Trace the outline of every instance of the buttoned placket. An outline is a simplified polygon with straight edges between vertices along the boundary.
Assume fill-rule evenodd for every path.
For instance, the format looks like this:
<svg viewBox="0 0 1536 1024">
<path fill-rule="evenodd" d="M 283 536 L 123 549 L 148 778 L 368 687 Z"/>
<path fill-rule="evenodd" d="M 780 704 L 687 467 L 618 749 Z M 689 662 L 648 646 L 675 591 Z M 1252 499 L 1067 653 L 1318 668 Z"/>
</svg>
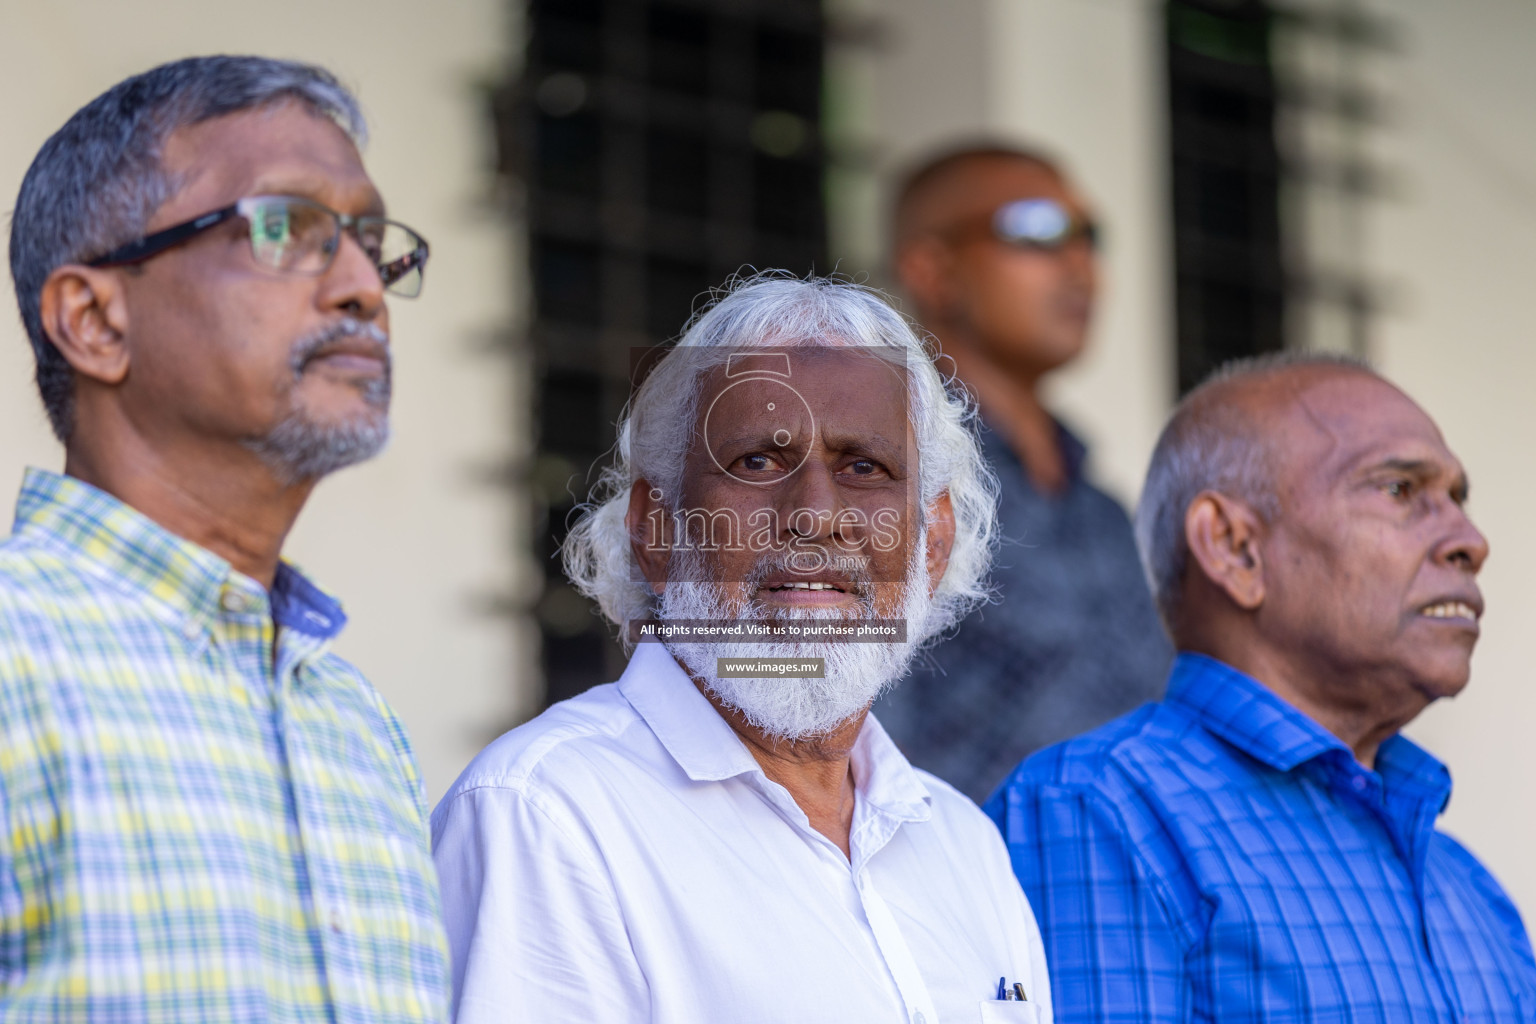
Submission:
<svg viewBox="0 0 1536 1024">
<path fill-rule="evenodd" d="M 810 826 L 808 817 L 785 788 L 756 771 L 749 779 L 754 787 L 788 824 L 795 828 L 824 862 L 837 872 L 838 884 L 845 890 L 852 888 L 851 905 L 856 905 L 862 912 L 910 1024 L 937 1024 L 939 1017 L 910 948 L 872 877 L 870 863 L 904 821 L 868 804 L 856 795 L 854 819 L 850 835 L 850 858 L 846 858 L 833 841 Z"/>
<path fill-rule="evenodd" d="M 1430 814 L 1426 823 L 1421 809 L 1415 808 L 1411 821 L 1402 822 L 1387 797 L 1384 779 L 1379 773 L 1360 764 L 1354 757 L 1339 750 L 1332 762 L 1323 768 L 1331 783 L 1346 799 L 1352 799 L 1375 818 L 1391 840 L 1408 880 L 1414 899 L 1420 946 L 1449 1020 L 1459 1023 L 1464 1017 L 1453 989 L 1444 974 L 1443 960 L 1433 948 L 1426 891 L 1426 859 L 1429 836 L 1436 815 Z"/>
<path fill-rule="evenodd" d="M 319 928 L 322 967 L 338 1024 L 346 1024 L 348 1003 L 336 989 L 329 964 L 346 962 L 352 955 L 350 921 L 337 883 L 328 870 L 328 858 L 319 855 L 319 844 L 312 826 L 310 781 L 297 770 L 292 746 L 304 743 L 305 738 L 295 724 L 294 704 L 302 689 L 305 665 L 325 652 L 330 642 L 284 627 L 277 627 L 274 665 L 279 725 L 283 738 L 305 867 L 308 874 L 315 918 Z"/>
<path fill-rule="evenodd" d="M 272 626 L 267 598 L 257 582 L 230 570 L 209 603 L 206 619 L 198 624 L 198 632 L 215 647 L 214 655 L 230 667 L 248 705 L 264 709 L 269 715 L 275 708 L 276 690 L 271 653 Z"/>
<path fill-rule="evenodd" d="M 276 624 L 269 594 L 248 578 L 231 573 L 218 597 L 225 641 L 230 642 L 239 674 L 249 684 L 253 673 L 263 687 L 263 713 L 272 715 L 297 822 L 301 860 L 308 879 L 311 904 L 320 939 L 320 970 L 340 1024 L 343 1002 L 334 987 L 329 965 L 346 960 L 347 926 L 347 919 L 333 879 L 326 875 L 324 858 L 317 855 L 307 782 L 298 769 L 293 746 L 304 743 L 293 714 L 293 703 L 306 663 L 323 653 L 329 642 Z"/>
<path fill-rule="evenodd" d="M 901 994 L 910 1021 L 914 1024 L 938 1023 L 938 1019 L 924 980 L 917 967 L 908 945 L 887 905 L 875 884 L 866 864 L 855 873 L 856 883 L 864 911 L 886 963 Z"/>
</svg>

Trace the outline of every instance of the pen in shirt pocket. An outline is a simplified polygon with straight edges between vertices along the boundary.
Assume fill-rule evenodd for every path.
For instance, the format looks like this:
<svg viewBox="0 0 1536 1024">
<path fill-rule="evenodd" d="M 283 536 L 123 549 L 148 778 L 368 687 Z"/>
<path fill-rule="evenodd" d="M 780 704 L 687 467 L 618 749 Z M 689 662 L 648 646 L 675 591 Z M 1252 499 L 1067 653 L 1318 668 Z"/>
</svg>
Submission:
<svg viewBox="0 0 1536 1024">
<path fill-rule="evenodd" d="M 1028 1001 L 1022 982 L 1016 982 L 1010 987 L 1006 984 L 1006 977 L 999 977 L 996 1000 L 1009 1000 Z"/>
</svg>

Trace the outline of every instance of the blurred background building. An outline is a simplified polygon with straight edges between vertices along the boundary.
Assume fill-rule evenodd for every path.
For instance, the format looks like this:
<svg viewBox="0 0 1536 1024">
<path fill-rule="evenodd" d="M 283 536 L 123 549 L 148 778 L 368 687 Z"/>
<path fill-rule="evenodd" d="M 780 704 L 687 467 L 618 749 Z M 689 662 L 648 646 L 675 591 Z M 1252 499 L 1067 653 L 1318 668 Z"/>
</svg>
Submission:
<svg viewBox="0 0 1536 1024">
<path fill-rule="evenodd" d="M 1292 346 L 1355 352 L 1370 358 L 1434 414 L 1475 481 L 1472 511 L 1494 546 L 1482 578 L 1489 605 L 1469 693 L 1424 715 L 1409 731 L 1452 765 L 1458 789 L 1445 823 L 1484 857 L 1528 912 L 1536 910 L 1535 822 L 1503 799 L 1536 779 L 1525 750 L 1536 715 L 1526 631 L 1536 619 L 1536 541 L 1524 518 L 1535 504 L 1536 374 L 1536 150 L 1536 7 L 1514 0 L 817 0 L 273 0 L 259 9 L 200 0 L 0 0 L 0 193 L 12 197 L 37 146 L 79 106 L 124 75 L 191 53 L 250 51 L 326 63 L 358 90 L 374 128 L 366 159 L 395 213 L 424 231 L 435 252 L 424 298 L 395 306 L 396 440 L 384 457 L 324 484 L 300 523 L 289 553 L 346 601 L 352 621 L 339 643 L 393 701 L 412 731 L 434 799 L 485 741 L 546 705 L 617 674 L 621 659 L 604 626 L 561 578 L 554 550 L 609 447 L 636 349 L 675 337 L 705 292 L 742 267 L 841 272 L 884 285 L 884 222 L 893 172 L 939 144 L 981 136 L 1028 139 L 1061 156 L 1107 224 L 1106 285 L 1090 354 L 1055 383 L 1054 405 L 1094 445 L 1096 477 L 1130 503 L 1158 428 L 1177 395 L 1223 358 Z M 61 464 L 30 385 L 31 358 L 6 288 L 0 313 L 0 480 L 13 487 L 24 464 Z"/>
</svg>

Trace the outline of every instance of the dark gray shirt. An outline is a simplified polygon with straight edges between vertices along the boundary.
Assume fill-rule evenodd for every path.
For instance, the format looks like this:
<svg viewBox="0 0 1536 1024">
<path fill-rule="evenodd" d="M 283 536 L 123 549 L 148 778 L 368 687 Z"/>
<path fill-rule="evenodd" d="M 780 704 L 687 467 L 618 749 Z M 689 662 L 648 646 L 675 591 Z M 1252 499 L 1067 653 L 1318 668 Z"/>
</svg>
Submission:
<svg viewBox="0 0 1536 1024">
<path fill-rule="evenodd" d="M 1174 652 L 1155 611 L 1139 562 L 1129 521 L 1120 504 L 1083 478 L 1084 445 L 1063 427 L 1057 427 L 1070 483 L 1061 495 L 1041 495 L 1002 436 L 982 426 L 982 451 L 1000 478 L 999 544 L 992 575 L 1000 599 L 970 615 L 948 640 L 918 658 L 910 675 L 875 705 L 875 714 L 909 759 L 981 802 L 1020 760 L 1044 746 L 1078 735 L 1161 695 Z"/>
</svg>

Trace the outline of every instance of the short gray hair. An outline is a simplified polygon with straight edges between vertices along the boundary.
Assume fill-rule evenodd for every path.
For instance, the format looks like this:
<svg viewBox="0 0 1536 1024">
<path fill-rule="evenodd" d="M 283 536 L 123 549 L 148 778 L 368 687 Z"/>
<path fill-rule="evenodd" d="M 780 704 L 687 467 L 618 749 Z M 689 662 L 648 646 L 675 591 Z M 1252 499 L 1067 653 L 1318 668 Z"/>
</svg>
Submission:
<svg viewBox="0 0 1536 1024">
<path fill-rule="evenodd" d="M 55 435 L 67 443 L 72 427 L 72 369 L 44 332 L 39 305 L 41 289 L 49 274 L 60 265 L 88 260 L 141 237 L 154 213 L 179 186 L 163 169 L 160 156 L 166 141 L 174 131 L 211 119 L 292 99 L 335 121 L 361 144 L 366 135 L 365 121 L 355 97 L 328 71 L 309 64 L 251 56 L 208 56 L 170 62 L 120 82 L 79 110 L 43 145 L 24 178 L 12 218 L 9 254 L 18 305 L 34 352 L 37 385 Z"/>
<path fill-rule="evenodd" d="M 608 618 L 618 625 L 655 613 L 656 595 L 632 572 L 630 538 L 625 522 L 631 487 L 643 478 L 669 495 L 680 495 L 685 461 L 692 442 L 704 375 L 712 366 L 725 364 L 731 351 L 759 347 L 866 347 L 903 353 L 907 373 L 908 411 L 919 454 L 919 492 L 924 509 L 947 492 L 957 526 L 947 568 L 934 593 L 934 608 L 923 635 L 907 638 L 915 644 L 945 631 L 991 594 L 986 581 L 996 533 L 997 482 L 982 456 L 974 432 L 975 405 L 954 379 L 946 381 L 934 364 L 935 352 L 879 291 L 833 277 L 802 279 L 771 271 L 730 283 L 684 332 L 674 352 L 660 360 L 636 392 L 619 424 L 615 464 L 604 471 L 562 549 L 567 575 L 580 593 L 595 600 Z"/>
<path fill-rule="evenodd" d="M 1287 351 L 1229 362 L 1216 370 L 1180 402 L 1161 434 L 1153 452 L 1135 517 L 1136 539 L 1146 577 L 1165 625 L 1173 633 L 1189 554 L 1184 521 L 1190 504 L 1204 491 L 1218 492 L 1248 504 L 1266 522 L 1272 521 L 1280 509 L 1273 481 L 1277 465 L 1262 424 L 1239 403 L 1228 400 L 1235 389 L 1267 377 L 1297 370 L 1330 368 L 1377 375 L 1365 361 L 1350 356 L 1302 351 Z"/>
</svg>

